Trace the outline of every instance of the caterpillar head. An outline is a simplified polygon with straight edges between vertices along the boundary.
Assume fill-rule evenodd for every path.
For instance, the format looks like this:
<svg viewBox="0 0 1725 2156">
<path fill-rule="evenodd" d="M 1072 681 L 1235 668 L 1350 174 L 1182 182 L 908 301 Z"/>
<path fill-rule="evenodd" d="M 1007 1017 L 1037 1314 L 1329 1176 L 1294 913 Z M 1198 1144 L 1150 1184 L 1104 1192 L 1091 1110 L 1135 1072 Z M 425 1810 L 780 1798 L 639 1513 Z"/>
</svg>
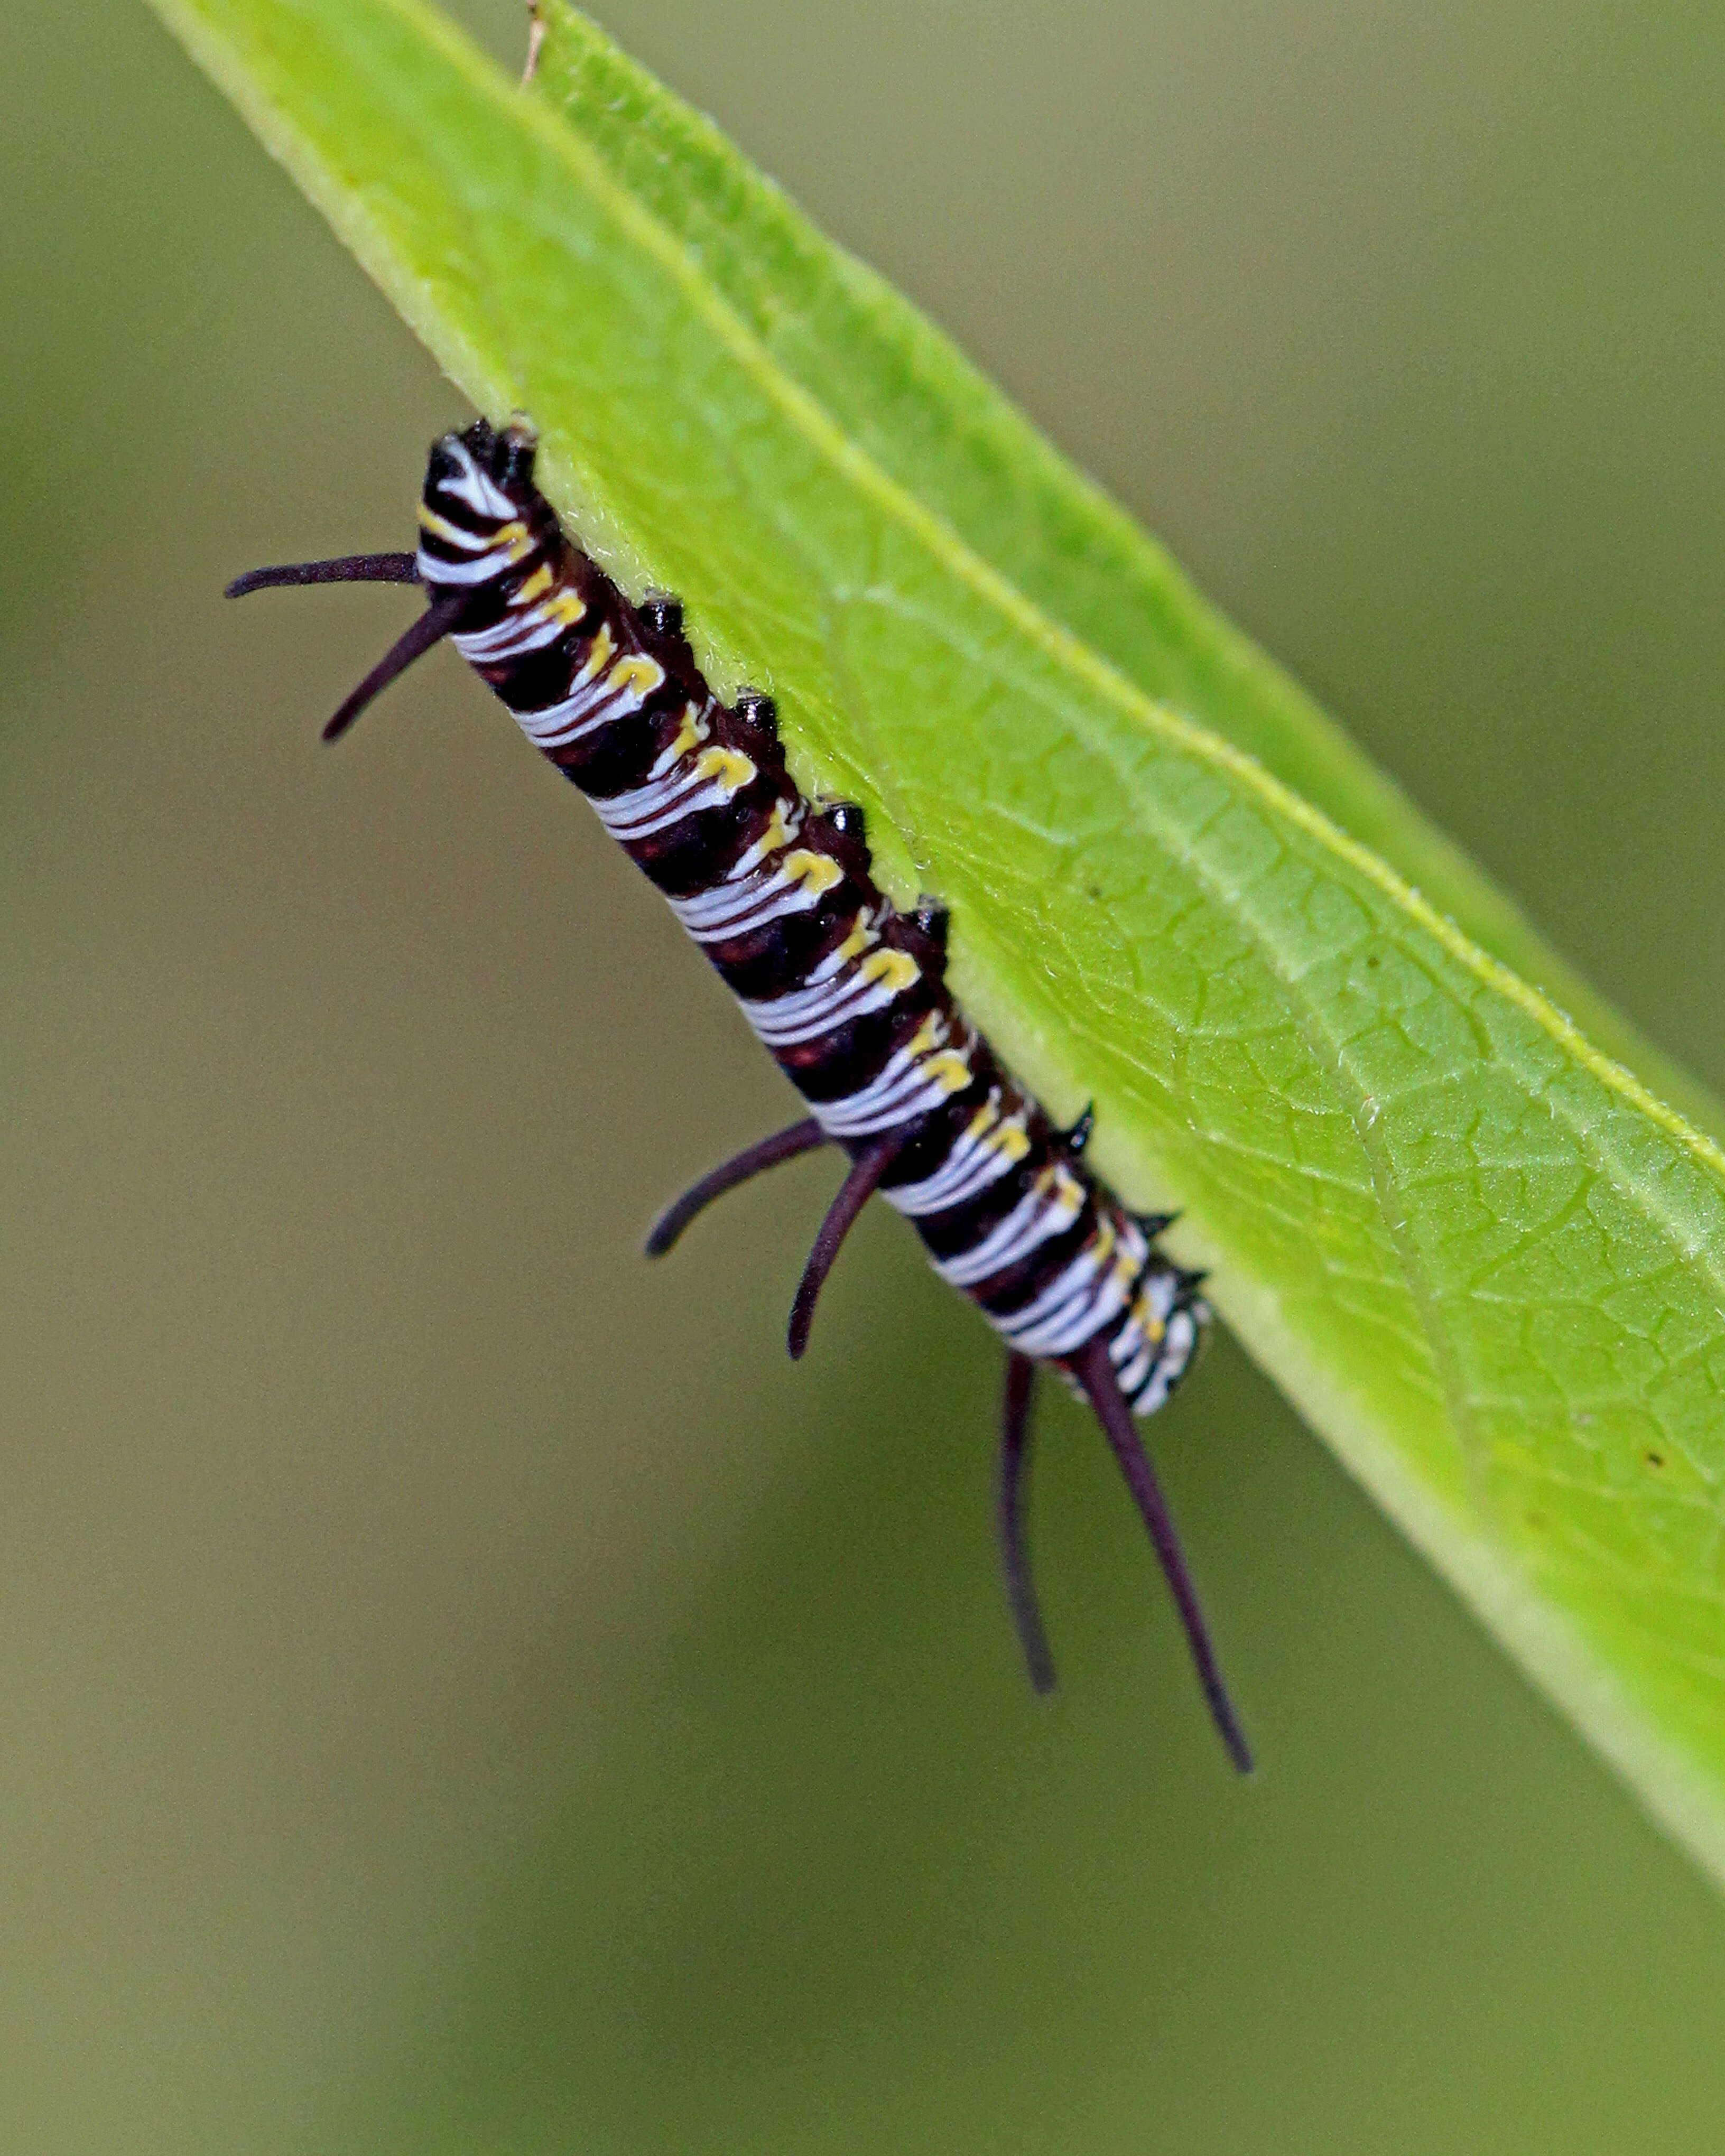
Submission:
<svg viewBox="0 0 1725 2156">
<path fill-rule="evenodd" d="M 481 417 L 465 429 L 449 432 L 435 441 L 430 449 L 424 493 L 428 504 L 464 510 L 471 516 L 488 516 L 503 521 L 536 498 L 532 480 L 537 434 L 525 415 L 516 413 L 505 429 L 497 430 Z"/>
<path fill-rule="evenodd" d="M 431 448 L 419 515 L 418 578 L 429 588 L 472 592 L 534 566 L 532 557 L 555 531 L 555 519 L 532 484 L 536 437 L 530 422 L 519 414 L 500 431 L 482 418 L 464 430 L 443 435 Z"/>
</svg>

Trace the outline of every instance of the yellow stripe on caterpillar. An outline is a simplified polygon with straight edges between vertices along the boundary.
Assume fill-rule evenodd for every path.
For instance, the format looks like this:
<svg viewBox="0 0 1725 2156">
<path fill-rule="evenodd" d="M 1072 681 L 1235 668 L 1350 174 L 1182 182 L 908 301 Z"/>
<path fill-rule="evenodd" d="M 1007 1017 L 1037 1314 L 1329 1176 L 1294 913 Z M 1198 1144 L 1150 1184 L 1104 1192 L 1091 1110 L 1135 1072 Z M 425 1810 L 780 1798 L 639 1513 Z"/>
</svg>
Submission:
<svg viewBox="0 0 1725 2156">
<path fill-rule="evenodd" d="M 657 662 L 644 655 L 633 654 L 620 659 L 608 676 L 607 687 L 614 690 L 620 690 L 633 685 L 643 702 L 655 692 L 665 679 L 665 670 Z"/>
<path fill-rule="evenodd" d="M 1062 1162 L 1055 1161 L 1042 1170 L 1034 1186 L 1037 1193 L 1076 1214 L 1082 1208 L 1086 1194 L 1086 1187 Z"/>
<path fill-rule="evenodd" d="M 685 706 L 682 723 L 677 734 L 660 762 L 668 763 L 688 754 L 708 737 L 709 728 L 698 707 L 691 702 Z"/>
<path fill-rule="evenodd" d="M 717 747 L 705 751 L 696 765 L 696 774 L 701 779 L 718 781 L 728 798 L 748 786 L 757 774 L 757 767 L 750 758 L 740 752 Z"/>
<path fill-rule="evenodd" d="M 865 960 L 858 970 L 861 978 L 870 983 L 880 983 L 888 986 L 895 995 L 901 994 L 913 986 L 922 978 L 920 967 L 908 953 L 892 950 L 878 950 Z"/>
<path fill-rule="evenodd" d="M 512 520 L 501 526 L 486 542 L 479 535 L 455 525 L 422 502 L 417 513 L 420 529 L 468 553 L 481 549 L 487 553 L 498 547 L 508 547 L 510 561 L 519 560 L 532 546 L 526 526 L 519 520 Z"/>
<path fill-rule="evenodd" d="M 595 637 L 587 661 L 574 678 L 573 687 L 588 685 L 610 662 L 616 649 L 608 624 L 602 623 Z"/>
<path fill-rule="evenodd" d="M 924 1060 L 919 1066 L 919 1074 L 938 1084 L 945 1094 L 952 1095 L 966 1090 L 972 1082 L 973 1074 L 968 1060 L 960 1050 L 945 1050 Z"/>
<path fill-rule="evenodd" d="M 856 957 L 879 940 L 870 924 L 870 914 L 865 909 L 857 915 L 850 934 L 834 955 L 839 961 L 848 961 Z"/>
<path fill-rule="evenodd" d="M 681 725 L 671 742 L 659 755 L 648 773 L 649 781 L 660 780 L 709 737 L 710 727 L 702 710 L 691 701 L 685 706 Z"/>
<path fill-rule="evenodd" d="M 839 864 L 829 856 L 804 849 L 799 849 L 787 855 L 783 865 L 783 873 L 816 895 L 820 895 L 831 889 L 841 880 L 844 873 Z"/>
<path fill-rule="evenodd" d="M 763 860 L 787 847 L 800 829 L 801 816 L 793 816 L 783 799 L 776 802 L 770 816 L 767 829 L 752 850 L 757 860 Z"/>
<path fill-rule="evenodd" d="M 1147 1297 L 1142 1296 L 1133 1305 L 1132 1315 L 1142 1328 L 1149 1344 L 1153 1348 L 1159 1348 L 1164 1338 L 1167 1328 L 1164 1321 L 1157 1315 Z"/>
<path fill-rule="evenodd" d="M 973 1143 L 981 1141 L 999 1119 L 997 1099 L 992 1095 L 975 1112 L 963 1135 L 965 1141 Z"/>
</svg>

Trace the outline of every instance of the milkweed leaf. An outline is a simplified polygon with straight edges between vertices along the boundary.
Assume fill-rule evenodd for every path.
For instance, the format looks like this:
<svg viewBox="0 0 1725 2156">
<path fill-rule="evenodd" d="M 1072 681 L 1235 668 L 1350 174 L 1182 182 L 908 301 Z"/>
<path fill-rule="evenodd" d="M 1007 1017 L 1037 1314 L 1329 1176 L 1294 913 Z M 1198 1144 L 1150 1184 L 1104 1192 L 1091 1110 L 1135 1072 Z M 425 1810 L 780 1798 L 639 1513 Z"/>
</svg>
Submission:
<svg viewBox="0 0 1725 2156">
<path fill-rule="evenodd" d="M 912 307 L 818 234 L 729 144 L 556 0 L 537 83 L 522 90 L 418 0 L 157 0 L 157 6 L 469 396 L 495 420 L 523 408 L 542 430 L 542 481 L 582 542 L 634 593 L 655 582 L 683 594 L 699 655 L 721 688 L 747 675 L 776 693 L 799 778 L 862 798 L 888 886 L 951 901 L 956 983 L 1003 1052 L 1060 1114 L 1096 1102 L 1096 1158 L 1132 1200 L 1183 1207 L 1180 1255 L 1212 1268 L 1214 1298 L 1236 1333 L 1493 1630 L 1716 1876 L 1725 1875 L 1725 1622 L 1719 1531 L 1725 1463 L 1725 1166 L 1718 1109 L 1628 1029 L 1288 681 L 1209 608 L 1154 544 L 1064 461 Z"/>
</svg>

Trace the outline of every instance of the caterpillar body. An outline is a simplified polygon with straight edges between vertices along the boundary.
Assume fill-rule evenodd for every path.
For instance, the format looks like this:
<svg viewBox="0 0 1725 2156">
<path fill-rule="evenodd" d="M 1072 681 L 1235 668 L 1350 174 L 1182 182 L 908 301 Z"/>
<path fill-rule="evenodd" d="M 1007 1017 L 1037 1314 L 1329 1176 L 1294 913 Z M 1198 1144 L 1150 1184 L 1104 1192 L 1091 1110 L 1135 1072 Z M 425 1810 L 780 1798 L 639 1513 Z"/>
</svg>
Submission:
<svg viewBox="0 0 1725 2156">
<path fill-rule="evenodd" d="M 500 431 L 482 420 L 433 444 L 424 483 L 417 551 L 258 569 L 228 587 L 230 597 L 271 585 L 352 581 L 418 583 L 428 608 L 343 703 L 324 731 L 332 739 L 406 666 L 446 635 L 511 711 L 526 737 L 574 783 L 702 947 L 809 1113 L 702 1179 L 660 1219 L 647 1249 L 661 1255 L 712 1199 L 776 1163 L 829 1143 L 849 1155 L 850 1172 L 819 1229 L 792 1309 L 789 1349 L 802 1354 L 819 1286 L 861 1207 L 876 1192 L 912 1223 L 939 1275 L 975 1302 L 1009 1348 L 998 1512 L 1009 1602 L 1037 1689 L 1055 1681 L 1024 1551 L 1024 1506 L 1031 1395 L 1037 1366 L 1048 1363 L 1090 1400 L 1122 1469 L 1168 1579 L 1214 1719 L 1237 1767 L 1250 1764 L 1168 1511 L 1132 1420 L 1159 1409 L 1190 1365 L 1209 1317 L 1199 1282 L 1156 1246 L 1170 1216 L 1135 1214 L 1085 1166 L 1091 1116 L 1060 1128 L 1002 1064 L 947 987 L 945 909 L 930 899 L 902 913 L 874 883 L 861 811 L 852 803 L 811 803 L 789 777 L 770 697 L 745 690 L 727 706 L 708 687 L 683 633 L 680 603 L 652 592 L 637 606 L 565 533 L 533 479 L 535 433 L 520 417 Z"/>
</svg>

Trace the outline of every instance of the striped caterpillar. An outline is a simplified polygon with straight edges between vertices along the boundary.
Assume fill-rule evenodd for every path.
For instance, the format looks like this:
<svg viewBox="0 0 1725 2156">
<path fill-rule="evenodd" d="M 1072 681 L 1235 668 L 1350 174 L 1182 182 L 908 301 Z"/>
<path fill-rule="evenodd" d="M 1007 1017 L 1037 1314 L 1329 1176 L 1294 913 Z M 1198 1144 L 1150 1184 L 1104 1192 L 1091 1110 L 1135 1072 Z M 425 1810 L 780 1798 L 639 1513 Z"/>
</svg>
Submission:
<svg viewBox="0 0 1725 2156">
<path fill-rule="evenodd" d="M 874 884 L 860 808 L 808 802 L 788 774 L 770 697 L 745 690 L 726 707 L 709 690 L 683 634 L 680 603 L 650 592 L 638 607 L 567 536 L 532 480 L 536 435 L 521 417 L 499 433 L 483 420 L 433 445 L 420 507 L 418 550 L 256 569 L 228 586 L 230 598 L 270 586 L 366 580 L 423 584 L 430 603 L 341 705 L 323 731 L 332 740 L 404 669 L 446 635 L 507 706 L 528 738 L 577 786 L 706 952 L 811 1113 L 711 1172 L 667 1210 L 649 1235 L 648 1254 L 663 1255 L 712 1199 L 773 1165 L 829 1142 L 843 1147 L 850 1168 L 816 1235 L 789 1318 L 790 1354 L 803 1354 L 819 1291 L 851 1224 L 875 1192 L 913 1223 L 938 1274 L 974 1301 L 1009 1348 L 997 1513 L 1009 1604 L 1036 1690 L 1055 1681 L 1026 1555 L 1024 1514 L 1030 1404 L 1037 1365 L 1048 1363 L 1089 1401 L 1117 1460 L 1168 1578 L 1213 1718 L 1237 1768 L 1250 1764 L 1172 1522 L 1132 1419 L 1158 1409 L 1193 1360 L 1209 1315 L 1196 1276 L 1175 1266 L 1155 1245 L 1170 1216 L 1136 1216 L 1083 1165 L 1091 1113 L 1060 1129 L 1011 1076 L 946 988 L 946 910 L 930 899 L 901 914 Z"/>
</svg>

